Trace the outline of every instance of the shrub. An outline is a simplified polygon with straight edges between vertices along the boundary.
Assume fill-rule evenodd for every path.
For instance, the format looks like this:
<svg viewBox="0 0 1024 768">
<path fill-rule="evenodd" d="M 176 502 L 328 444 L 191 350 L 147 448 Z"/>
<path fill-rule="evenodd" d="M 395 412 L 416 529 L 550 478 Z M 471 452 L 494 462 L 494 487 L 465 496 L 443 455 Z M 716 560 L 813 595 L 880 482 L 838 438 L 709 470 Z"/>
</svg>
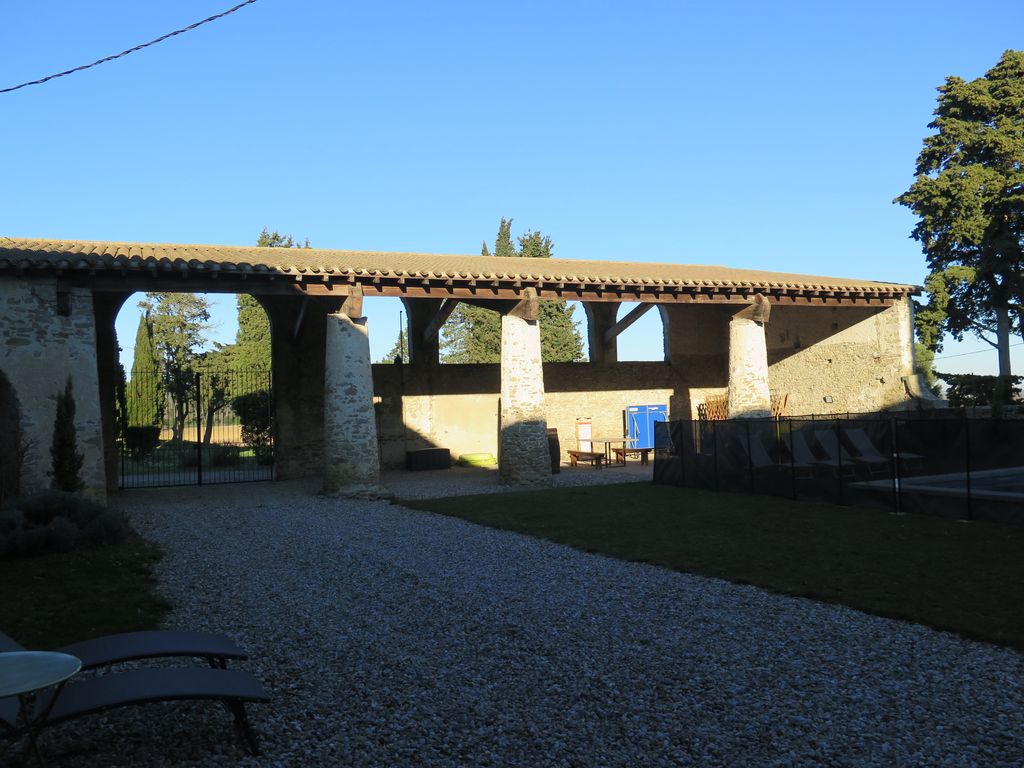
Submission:
<svg viewBox="0 0 1024 768">
<path fill-rule="evenodd" d="M 244 443 L 252 448 L 259 463 L 264 465 L 273 463 L 271 401 L 270 394 L 266 389 L 235 397 L 232 401 L 232 407 L 241 422 L 241 436 Z"/>
<path fill-rule="evenodd" d="M 132 459 L 138 461 L 150 455 L 159 443 L 161 427 L 157 426 L 128 426 L 124 431 L 125 445 Z"/>
<path fill-rule="evenodd" d="M 238 464 L 240 460 L 241 449 L 237 446 L 231 445 L 211 445 L 204 448 L 204 454 L 209 451 L 210 460 L 210 465 L 216 467 L 225 467 L 234 466 Z"/>
<path fill-rule="evenodd" d="M 79 547 L 95 547 L 118 543 L 124 539 L 129 529 L 124 515 L 75 494 L 58 491 L 48 491 L 14 502 L 0 511 L 0 557 L 19 557 L 40 555 L 50 552 L 67 552 Z"/>
<path fill-rule="evenodd" d="M 73 492 L 81 489 L 83 485 L 79 475 L 83 461 L 83 455 L 78 452 L 75 423 L 75 405 L 70 376 L 62 393 L 58 393 L 51 450 L 53 485 L 58 490 Z"/>
</svg>

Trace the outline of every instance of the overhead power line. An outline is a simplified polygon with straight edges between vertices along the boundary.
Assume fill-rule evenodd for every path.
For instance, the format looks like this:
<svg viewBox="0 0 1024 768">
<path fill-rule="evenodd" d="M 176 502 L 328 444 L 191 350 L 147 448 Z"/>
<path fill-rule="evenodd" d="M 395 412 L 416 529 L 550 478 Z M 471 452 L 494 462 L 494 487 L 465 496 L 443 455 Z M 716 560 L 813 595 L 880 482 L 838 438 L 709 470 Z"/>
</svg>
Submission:
<svg viewBox="0 0 1024 768">
<path fill-rule="evenodd" d="M 220 13 L 214 15 L 183 28 L 168 33 L 148 42 L 140 44 L 116 54 L 105 57 L 96 61 L 38 79 L 7 88 L 0 89 L 0 94 L 12 92 L 29 86 L 38 85 L 57 78 L 62 77 L 106 63 L 157 44 L 175 36 L 188 32 L 201 26 L 229 15 L 248 5 L 254 4 L 258 0 L 246 0 Z"/>
<path fill-rule="evenodd" d="M 993 349 L 983 349 L 967 352 L 949 355 L 944 355 L 936 356 L 934 360 L 948 359 L 983 353 L 991 353 L 997 350 L 993 347 Z M 1024 345 L 1024 342 L 1018 342 L 1009 345 L 1009 348 L 1015 348 Z"/>
</svg>

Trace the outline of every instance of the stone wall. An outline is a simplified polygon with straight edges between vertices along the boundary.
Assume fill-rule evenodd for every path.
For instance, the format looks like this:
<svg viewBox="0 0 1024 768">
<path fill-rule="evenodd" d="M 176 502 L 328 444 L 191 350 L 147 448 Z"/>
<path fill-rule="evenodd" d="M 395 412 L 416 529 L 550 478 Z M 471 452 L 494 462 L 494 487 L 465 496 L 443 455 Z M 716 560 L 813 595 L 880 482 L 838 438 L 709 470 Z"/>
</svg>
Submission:
<svg viewBox="0 0 1024 768">
<path fill-rule="evenodd" d="M 448 448 L 456 459 L 463 453 L 485 452 L 497 455 L 500 388 L 499 365 L 444 365 L 418 371 L 413 366 L 373 365 L 374 389 L 378 397 L 377 412 L 383 466 L 391 468 L 404 466 L 404 450 L 432 446 Z M 628 405 L 669 404 L 673 390 L 673 368 L 665 362 L 631 362 L 604 365 L 585 363 L 549 363 L 544 365 L 545 413 L 547 425 L 558 430 L 563 459 L 567 458 L 565 451 L 576 446 L 576 418 L 590 418 L 593 423 L 593 434 L 598 437 L 616 437 L 623 434 L 623 413 Z M 406 396 L 398 397 L 404 385 Z M 402 429 L 403 417 L 408 429 Z"/>
<path fill-rule="evenodd" d="M 772 392 L 788 393 L 788 414 L 866 412 L 901 406 L 910 402 L 900 377 L 912 374 L 914 364 L 909 300 L 902 300 L 888 308 L 789 307 L 773 305 L 769 322 L 764 326 L 769 368 L 769 386 Z M 669 325 L 668 344 L 680 386 L 675 397 L 672 412 L 682 418 L 696 418 L 696 407 L 707 394 L 725 393 L 728 383 L 729 323 L 738 306 L 681 305 L 668 307 Z"/>
<path fill-rule="evenodd" d="M 911 339 L 909 303 L 905 300 L 887 308 L 816 308 L 774 307 L 766 331 L 770 384 L 772 391 L 789 393 L 788 411 L 789 415 L 867 412 L 904 405 L 910 401 L 900 377 L 913 374 L 913 350 Z"/>
<path fill-rule="evenodd" d="M 4 278 L 0 286 L 0 366 L 13 388 L 20 405 L 22 430 L 29 446 L 21 481 L 23 493 L 50 487 L 50 453 L 56 408 L 56 398 L 70 376 L 75 396 L 77 445 L 84 458 L 81 474 L 86 495 L 101 501 L 107 498 L 96 351 L 96 340 L 92 294 L 88 289 L 71 289 L 68 293 L 69 315 L 58 314 L 57 279 Z"/>
</svg>

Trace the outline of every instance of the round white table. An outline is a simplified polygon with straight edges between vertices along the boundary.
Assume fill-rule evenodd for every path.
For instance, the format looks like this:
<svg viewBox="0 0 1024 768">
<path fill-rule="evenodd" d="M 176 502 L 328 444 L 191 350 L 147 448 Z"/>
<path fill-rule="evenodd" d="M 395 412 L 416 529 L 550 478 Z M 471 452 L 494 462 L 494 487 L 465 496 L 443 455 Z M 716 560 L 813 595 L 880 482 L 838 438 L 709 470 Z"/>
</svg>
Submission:
<svg viewBox="0 0 1024 768">
<path fill-rule="evenodd" d="M 38 746 L 39 731 L 45 724 L 59 691 L 51 698 L 43 711 L 33 715 L 29 700 L 29 695 L 54 685 L 61 686 L 81 669 L 81 662 L 77 657 L 56 652 L 18 651 L 0 653 L 0 699 L 16 695 L 19 700 L 19 717 L 24 724 L 28 739 L 24 753 L 24 762 L 33 749 L 40 766 L 46 766 Z"/>
</svg>

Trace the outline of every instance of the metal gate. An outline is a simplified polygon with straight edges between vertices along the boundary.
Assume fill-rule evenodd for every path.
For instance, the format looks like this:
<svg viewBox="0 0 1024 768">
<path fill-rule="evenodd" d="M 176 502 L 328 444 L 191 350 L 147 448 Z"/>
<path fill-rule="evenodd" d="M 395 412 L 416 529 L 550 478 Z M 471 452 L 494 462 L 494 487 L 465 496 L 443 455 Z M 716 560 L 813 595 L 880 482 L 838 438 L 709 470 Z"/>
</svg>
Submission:
<svg viewBox="0 0 1024 768">
<path fill-rule="evenodd" d="M 137 371 L 118 388 L 119 484 L 121 488 L 191 485 L 269 480 L 274 478 L 273 401 L 270 371 L 263 369 L 200 369 L 179 371 Z"/>
</svg>

